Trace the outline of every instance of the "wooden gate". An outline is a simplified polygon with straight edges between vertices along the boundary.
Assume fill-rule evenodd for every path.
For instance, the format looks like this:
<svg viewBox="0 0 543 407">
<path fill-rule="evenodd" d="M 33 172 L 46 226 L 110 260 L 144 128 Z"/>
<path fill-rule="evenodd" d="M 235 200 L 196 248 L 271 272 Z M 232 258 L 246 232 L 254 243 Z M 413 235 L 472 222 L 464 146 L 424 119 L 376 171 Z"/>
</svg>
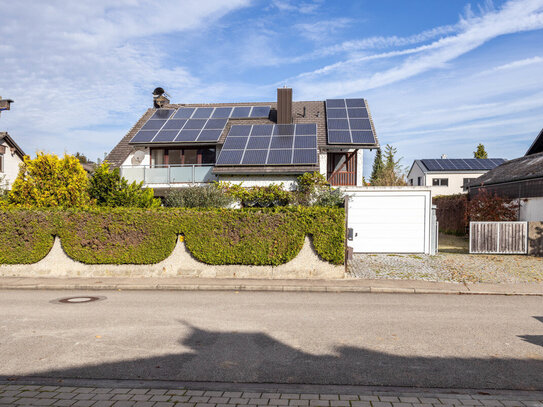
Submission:
<svg viewBox="0 0 543 407">
<path fill-rule="evenodd" d="M 517 254 L 527 254 L 528 222 L 470 222 L 470 230 L 469 237 L 470 253 Z"/>
</svg>

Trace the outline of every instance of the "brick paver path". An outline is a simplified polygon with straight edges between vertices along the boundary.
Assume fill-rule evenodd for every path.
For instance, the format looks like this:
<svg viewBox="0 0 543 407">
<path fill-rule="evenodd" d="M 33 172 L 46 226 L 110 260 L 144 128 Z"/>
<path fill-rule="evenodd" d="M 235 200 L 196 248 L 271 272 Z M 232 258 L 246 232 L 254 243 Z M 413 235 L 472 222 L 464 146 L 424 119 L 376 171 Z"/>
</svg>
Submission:
<svg viewBox="0 0 543 407">
<path fill-rule="evenodd" d="M 515 407 L 543 407 L 543 392 L 481 392 L 465 393 L 449 392 L 437 393 L 419 392 L 415 389 L 400 389 L 395 392 L 368 391 L 362 394 L 272 393 L 233 391 L 212 391 L 176 389 L 124 388 L 84 387 L 71 387 L 0 384 L 0 406 L 59 406 L 82 407 L 233 407 L 289 406 L 328 407 L 439 407 L 462 406 Z"/>
</svg>

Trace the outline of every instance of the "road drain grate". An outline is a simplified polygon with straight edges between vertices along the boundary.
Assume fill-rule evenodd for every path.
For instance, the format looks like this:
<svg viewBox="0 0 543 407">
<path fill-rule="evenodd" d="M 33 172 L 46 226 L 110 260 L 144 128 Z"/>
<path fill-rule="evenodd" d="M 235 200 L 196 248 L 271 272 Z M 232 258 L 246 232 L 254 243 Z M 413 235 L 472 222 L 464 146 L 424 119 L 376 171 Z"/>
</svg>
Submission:
<svg viewBox="0 0 543 407">
<path fill-rule="evenodd" d="M 53 300 L 51 303 L 64 304 L 81 304 L 98 301 L 106 299 L 106 297 L 102 296 L 78 296 L 74 297 L 67 297 Z"/>
</svg>

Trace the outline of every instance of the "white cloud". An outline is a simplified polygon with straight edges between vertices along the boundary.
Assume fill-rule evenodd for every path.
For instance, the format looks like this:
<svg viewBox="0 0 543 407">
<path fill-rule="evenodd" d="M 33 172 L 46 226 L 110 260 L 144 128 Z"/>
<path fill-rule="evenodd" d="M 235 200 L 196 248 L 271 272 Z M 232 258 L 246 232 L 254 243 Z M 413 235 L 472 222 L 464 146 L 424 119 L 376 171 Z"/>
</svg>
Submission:
<svg viewBox="0 0 543 407">
<path fill-rule="evenodd" d="M 484 71 L 479 74 L 481 75 L 485 75 L 487 74 L 505 70 L 517 69 L 518 68 L 534 64 L 539 64 L 543 63 L 543 58 L 538 56 L 534 56 L 536 57 L 522 59 L 498 66 Z"/>
<path fill-rule="evenodd" d="M 166 86 L 171 93 L 181 93 L 188 95 L 212 89 L 213 85 L 202 85 L 200 81 L 186 66 L 185 61 L 166 61 L 170 56 L 162 52 L 161 35 L 198 30 L 204 30 L 227 13 L 249 4 L 249 0 L 231 0 L 227 2 L 216 0 L 191 0 L 164 2 L 123 0 L 112 3 L 104 0 L 97 0 L 92 2 L 36 1 L 28 2 L 23 6 L 18 2 L 3 3 L 0 24 L 2 72 L 0 83 L 3 95 L 16 101 L 11 111 L 2 117 L 2 128 L 7 128 L 29 154 L 36 150 L 57 151 L 82 151 L 93 157 L 113 147 L 127 129 L 126 120 L 134 121 L 151 102 L 150 92 L 158 85 Z M 112 138 L 110 128 L 99 131 L 88 131 L 93 126 L 103 126 L 106 122 L 111 129 L 122 123 L 125 127 Z M 176 51 L 182 50 L 184 45 L 182 40 L 175 44 Z"/>
</svg>

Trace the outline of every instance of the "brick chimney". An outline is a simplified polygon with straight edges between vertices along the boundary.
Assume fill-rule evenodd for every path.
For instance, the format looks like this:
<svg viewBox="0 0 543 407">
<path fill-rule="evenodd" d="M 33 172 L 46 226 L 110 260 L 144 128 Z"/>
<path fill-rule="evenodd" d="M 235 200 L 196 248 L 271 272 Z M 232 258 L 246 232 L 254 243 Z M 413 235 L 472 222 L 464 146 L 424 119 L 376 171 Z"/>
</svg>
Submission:
<svg viewBox="0 0 543 407">
<path fill-rule="evenodd" d="M 284 87 L 285 88 L 277 88 L 277 124 L 292 124 L 292 89 Z"/>
</svg>

